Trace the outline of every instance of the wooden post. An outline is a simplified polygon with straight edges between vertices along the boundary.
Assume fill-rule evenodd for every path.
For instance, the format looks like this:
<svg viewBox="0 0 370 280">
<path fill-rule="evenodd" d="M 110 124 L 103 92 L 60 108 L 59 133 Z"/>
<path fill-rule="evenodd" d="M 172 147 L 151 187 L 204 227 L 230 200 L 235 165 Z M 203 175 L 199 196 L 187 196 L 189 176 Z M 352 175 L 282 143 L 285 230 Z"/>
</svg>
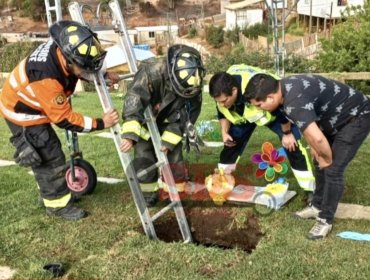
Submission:
<svg viewBox="0 0 370 280">
<path fill-rule="evenodd" d="M 320 18 L 318 17 L 317 16 L 316 29 L 316 33 L 320 32 L 319 31 Z"/>
<path fill-rule="evenodd" d="M 310 9 L 309 24 L 309 32 L 307 33 L 311 34 L 312 30 L 312 0 L 310 0 Z"/>
</svg>

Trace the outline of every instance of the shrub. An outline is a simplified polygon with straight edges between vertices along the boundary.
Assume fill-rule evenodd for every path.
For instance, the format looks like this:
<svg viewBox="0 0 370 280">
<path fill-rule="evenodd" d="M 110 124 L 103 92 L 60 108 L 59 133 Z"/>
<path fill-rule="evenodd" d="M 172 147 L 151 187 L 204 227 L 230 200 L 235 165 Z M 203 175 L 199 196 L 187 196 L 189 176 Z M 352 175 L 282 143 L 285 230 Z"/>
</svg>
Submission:
<svg viewBox="0 0 370 280">
<path fill-rule="evenodd" d="M 190 27 L 188 36 L 189 38 L 193 38 L 197 36 L 197 30 L 196 28 L 192 26 L 193 27 Z"/>
<path fill-rule="evenodd" d="M 239 41 L 239 35 L 240 29 L 237 25 L 234 29 L 230 30 L 227 31 L 225 35 L 225 36 L 228 40 L 230 42 L 234 44 L 237 44 Z"/>
<path fill-rule="evenodd" d="M 7 42 L 6 38 L 5 38 L 1 36 L 0 37 L 0 48 L 2 48 Z"/>
<path fill-rule="evenodd" d="M 212 25 L 206 28 L 206 40 L 209 44 L 215 48 L 219 48 L 223 45 L 224 41 L 224 32 L 222 28 L 223 27 L 217 27 Z"/>
<path fill-rule="evenodd" d="M 242 33 L 247 37 L 251 39 L 257 39 L 259 35 L 260 36 L 267 36 L 268 34 L 268 24 L 258 23 L 251 26 L 247 27 L 245 27 L 242 31 Z"/>
<path fill-rule="evenodd" d="M 264 69 L 273 69 L 273 61 L 266 53 L 258 52 L 250 52 L 246 53 L 243 46 L 241 44 L 237 44 L 231 51 L 229 55 L 223 56 L 211 56 L 207 59 L 206 64 L 206 69 L 209 74 L 213 74 L 219 71 L 226 71 L 231 65 L 238 64 L 243 64 L 243 63 L 248 65 L 257 66 Z"/>
<path fill-rule="evenodd" d="M 11 72 L 23 58 L 30 54 L 41 42 L 16 42 L 18 43 L 9 44 L 5 45 L 0 51 L 0 72 Z"/>
</svg>

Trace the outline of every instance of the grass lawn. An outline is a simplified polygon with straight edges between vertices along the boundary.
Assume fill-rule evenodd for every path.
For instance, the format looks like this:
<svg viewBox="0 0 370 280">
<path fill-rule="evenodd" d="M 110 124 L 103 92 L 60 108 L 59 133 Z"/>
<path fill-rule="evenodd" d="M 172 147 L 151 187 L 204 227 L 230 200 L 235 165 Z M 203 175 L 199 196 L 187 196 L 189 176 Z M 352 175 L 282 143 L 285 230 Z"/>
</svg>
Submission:
<svg viewBox="0 0 370 280">
<path fill-rule="evenodd" d="M 13 277 L 17 279 L 47 279 L 51 277 L 42 271 L 42 266 L 51 262 L 61 262 L 66 264 L 68 271 L 64 277 L 70 279 L 337 279 L 370 279 L 370 243 L 346 240 L 336 237 L 336 233 L 347 230 L 370 233 L 370 221 L 358 220 L 336 220 L 332 233 L 324 240 L 314 242 L 307 240 L 305 236 L 315 221 L 299 221 L 291 218 L 291 213 L 304 206 L 304 196 L 289 171 L 290 189 L 298 191 L 298 195 L 282 209 L 267 216 L 259 216 L 259 223 L 264 235 L 254 251 L 250 255 L 239 249 L 224 250 L 219 248 L 198 246 L 193 244 L 167 243 L 160 241 L 151 241 L 144 235 L 137 231 L 140 221 L 127 183 L 110 184 L 98 183 L 96 190 L 92 195 L 85 196 L 78 204 L 90 213 L 88 218 L 75 222 L 68 222 L 61 219 L 47 217 L 44 210 L 37 205 L 38 192 L 34 178 L 28 174 L 29 170 L 16 166 L 0 167 L 0 266 L 8 266 L 18 271 Z M 99 176 L 106 177 L 125 178 L 112 140 L 96 137 L 92 134 L 79 137 L 80 147 L 84 154 L 84 158 L 94 166 Z M 370 140 L 368 139 L 346 171 L 346 188 L 342 202 L 370 205 L 370 184 L 367 174 L 370 164 Z M 97 95 L 92 93 L 78 94 L 73 100 L 74 110 L 93 116 L 101 116 L 101 109 Z M 277 146 L 276 137 L 264 128 L 259 128 L 253 136 L 242 160 L 241 164 L 251 168 L 250 157 L 253 152 L 258 152 L 263 141 L 270 140 Z M 193 152 L 185 156 L 190 163 L 198 162 L 210 167 L 204 173 L 211 173 L 217 163 L 220 148 L 207 148 L 199 158 Z M 0 119 L 0 159 L 12 161 L 13 149 L 8 140 L 10 135 L 3 119 Z M 215 108 L 211 99 L 206 94 L 200 120 L 208 120 L 214 118 Z M 237 216 L 247 217 L 254 211 L 251 205 L 243 207 L 230 207 Z M 263 181 L 255 180 L 253 172 L 243 174 L 248 181 L 257 185 L 264 185 Z M 114 95 L 113 100 L 120 111 L 122 99 Z M 65 143 L 64 130 L 58 130 L 61 139 Z"/>
</svg>

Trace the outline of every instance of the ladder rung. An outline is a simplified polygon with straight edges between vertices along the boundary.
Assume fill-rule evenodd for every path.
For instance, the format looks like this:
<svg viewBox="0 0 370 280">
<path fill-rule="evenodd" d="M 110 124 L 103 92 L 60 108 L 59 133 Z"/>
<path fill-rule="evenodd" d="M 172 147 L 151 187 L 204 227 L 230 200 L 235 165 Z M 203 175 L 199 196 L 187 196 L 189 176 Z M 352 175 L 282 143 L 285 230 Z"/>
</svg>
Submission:
<svg viewBox="0 0 370 280">
<path fill-rule="evenodd" d="M 151 217 L 152 222 L 153 222 L 164 214 L 168 211 L 175 207 L 178 202 L 180 201 L 173 201 L 165 207 L 163 208 Z"/>
<path fill-rule="evenodd" d="M 150 172 L 162 166 L 163 166 L 164 162 L 159 161 L 145 169 L 140 171 L 140 172 L 137 173 L 137 177 L 140 178 L 144 177 L 146 175 Z"/>
</svg>

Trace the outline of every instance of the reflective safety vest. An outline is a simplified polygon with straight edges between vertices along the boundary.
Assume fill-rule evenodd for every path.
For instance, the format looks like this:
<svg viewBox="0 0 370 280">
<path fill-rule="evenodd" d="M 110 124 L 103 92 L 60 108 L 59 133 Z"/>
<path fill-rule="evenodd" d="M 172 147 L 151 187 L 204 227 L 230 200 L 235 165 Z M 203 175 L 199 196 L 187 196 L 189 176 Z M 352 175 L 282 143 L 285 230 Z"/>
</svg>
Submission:
<svg viewBox="0 0 370 280">
<path fill-rule="evenodd" d="M 218 110 L 225 116 L 227 120 L 236 125 L 248 122 L 252 123 L 256 123 L 256 125 L 261 126 L 265 125 L 275 120 L 275 116 L 271 115 L 271 113 L 267 111 L 262 110 L 250 104 L 246 103 L 242 117 L 237 113 L 226 108 L 222 106 L 217 103 Z M 274 74 L 268 72 L 257 67 L 250 66 L 245 64 L 236 64 L 238 65 L 233 65 L 226 71 L 231 75 L 237 75 L 241 76 L 241 88 L 243 92 L 247 85 L 250 80 L 254 75 L 263 73 L 270 75 L 276 79 L 280 80 L 281 78 Z"/>
<path fill-rule="evenodd" d="M 249 104 L 245 104 L 243 115 L 239 115 L 237 112 L 227 109 L 229 108 L 224 107 L 217 103 L 217 107 L 220 112 L 225 116 L 225 118 L 233 124 L 236 125 L 242 124 L 248 122 L 252 123 L 256 123 L 256 125 L 261 126 L 265 125 L 274 120 L 275 120 L 275 116 L 274 116 L 270 113 L 267 111 L 261 110 L 254 106 Z"/>
</svg>

